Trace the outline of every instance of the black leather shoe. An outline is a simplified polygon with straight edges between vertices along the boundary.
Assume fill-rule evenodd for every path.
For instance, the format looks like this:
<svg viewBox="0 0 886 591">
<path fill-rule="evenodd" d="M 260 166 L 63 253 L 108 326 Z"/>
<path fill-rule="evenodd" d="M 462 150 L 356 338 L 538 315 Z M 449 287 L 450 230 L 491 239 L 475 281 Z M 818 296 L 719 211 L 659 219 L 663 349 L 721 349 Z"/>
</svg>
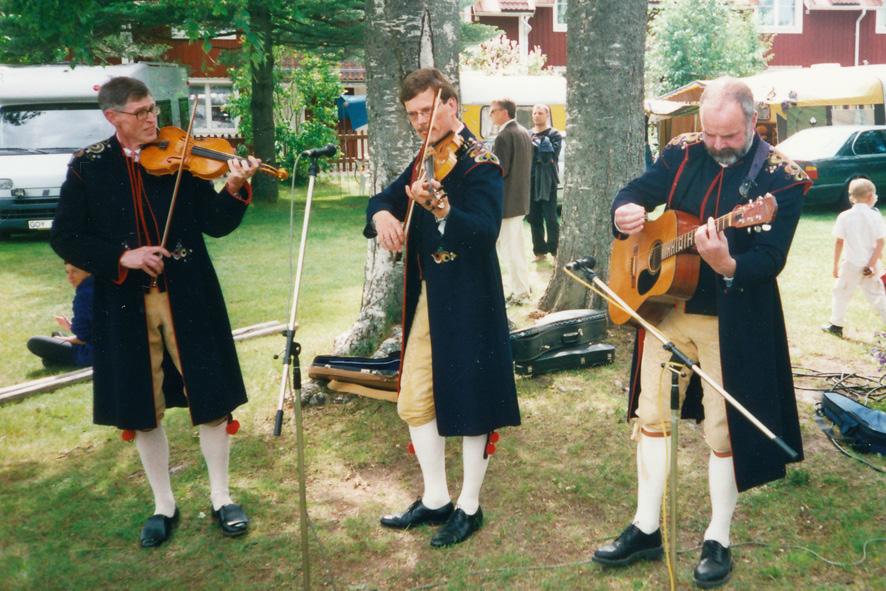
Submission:
<svg viewBox="0 0 886 591">
<path fill-rule="evenodd" d="M 704 540 L 700 561 L 693 572 L 693 579 L 698 586 L 704 589 L 719 587 L 729 580 L 733 566 L 730 548 L 725 548 L 718 542 L 714 540 Z"/>
<path fill-rule="evenodd" d="M 462 509 L 458 508 L 454 511 L 444 525 L 439 529 L 430 542 L 432 547 L 444 547 L 460 543 L 466 540 L 482 527 L 483 519 L 482 511 L 479 507 L 474 515 L 467 515 Z"/>
<path fill-rule="evenodd" d="M 140 545 L 145 548 L 156 547 L 160 545 L 170 537 L 172 530 L 179 520 L 179 510 L 176 508 L 172 517 L 168 517 L 161 514 L 157 514 L 153 515 L 147 519 L 142 529 L 140 536 Z"/>
<path fill-rule="evenodd" d="M 429 509 L 422 502 L 420 497 L 403 513 L 383 516 L 380 520 L 381 525 L 386 527 L 398 529 L 407 529 L 418 526 L 425 525 L 439 525 L 445 523 L 452 513 L 454 508 L 451 502 L 437 509 Z"/>
<path fill-rule="evenodd" d="M 232 503 L 222 506 L 218 511 L 212 510 L 212 515 L 218 522 L 223 534 L 230 537 L 238 536 L 246 533 L 249 525 L 249 520 L 241 506 L 237 504 Z"/>
<path fill-rule="evenodd" d="M 843 337 L 843 327 L 831 324 L 821 326 L 821 330 L 841 338 Z"/>
<path fill-rule="evenodd" d="M 660 528 L 651 534 L 646 534 L 635 525 L 631 524 L 612 542 L 598 549 L 592 557 L 592 561 L 609 566 L 618 566 L 627 565 L 640 560 L 660 560 L 663 554 Z"/>
</svg>

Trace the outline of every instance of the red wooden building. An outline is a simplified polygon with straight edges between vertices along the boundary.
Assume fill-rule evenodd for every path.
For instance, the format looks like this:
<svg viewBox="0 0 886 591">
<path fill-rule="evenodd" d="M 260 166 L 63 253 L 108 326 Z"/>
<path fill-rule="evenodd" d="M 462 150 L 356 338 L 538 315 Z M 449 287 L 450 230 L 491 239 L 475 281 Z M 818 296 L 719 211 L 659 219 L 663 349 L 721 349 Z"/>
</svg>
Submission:
<svg viewBox="0 0 886 591">
<path fill-rule="evenodd" d="M 797 66 L 808 66 L 819 63 L 834 63 L 846 66 L 886 63 L 886 11 L 883 0 L 754 0 L 761 32 L 775 34 L 773 46 L 773 59 L 769 65 L 774 67 Z"/>
<path fill-rule="evenodd" d="M 547 65 L 566 67 L 566 0 L 479 0 L 470 9 L 471 21 L 498 27 L 505 33 L 508 39 L 518 41 L 521 51 L 524 55 L 538 45 L 548 58 Z"/>
<path fill-rule="evenodd" d="M 753 9 L 760 26 L 761 33 L 774 35 L 771 67 L 789 67 L 808 66 L 819 63 L 837 63 L 844 66 L 871 64 L 886 64 L 886 8 L 884 0 L 722 0 Z M 508 39 L 518 41 L 524 53 L 538 45 L 549 58 L 548 65 L 566 66 L 566 39 L 567 31 L 565 15 L 567 0 L 477 0 L 470 9 L 471 19 L 475 22 L 496 26 L 504 31 Z M 648 0 L 651 6 L 660 4 L 659 0 Z"/>
</svg>

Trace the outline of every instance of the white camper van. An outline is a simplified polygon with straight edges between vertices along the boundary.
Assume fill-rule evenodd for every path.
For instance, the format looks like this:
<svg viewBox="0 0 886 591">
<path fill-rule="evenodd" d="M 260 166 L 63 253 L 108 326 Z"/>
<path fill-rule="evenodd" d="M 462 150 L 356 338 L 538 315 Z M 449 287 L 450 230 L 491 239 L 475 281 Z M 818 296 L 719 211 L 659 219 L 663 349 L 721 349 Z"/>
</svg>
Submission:
<svg viewBox="0 0 886 591">
<path fill-rule="evenodd" d="M 114 76 L 128 76 L 142 80 L 150 89 L 160 108 L 158 125 L 181 125 L 182 119 L 187 121 L 188 97 L 186 70 L 180 66 L 168 64 L 139 63 L 106 67 L 57 65 L 35 66 L 0 66 L 0 237 L 19 231 L 50 229 L 69 161 L 73 152 L 112 135 L 113 129 L 98 108 L 97 97 L 101 85 Z"/>
</svg>

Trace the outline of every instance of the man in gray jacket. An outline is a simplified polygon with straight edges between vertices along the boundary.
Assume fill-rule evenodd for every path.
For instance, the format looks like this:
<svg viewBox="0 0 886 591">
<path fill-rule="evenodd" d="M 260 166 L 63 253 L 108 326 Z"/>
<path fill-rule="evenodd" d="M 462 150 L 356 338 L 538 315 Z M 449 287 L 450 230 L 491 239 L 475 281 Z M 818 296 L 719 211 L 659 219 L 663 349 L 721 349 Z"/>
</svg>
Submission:
<svg viewBox="0 0 886 591">
<path fill-rule="evenodd" d="M 529 270 L 524 251 L 523 228 L 523 220 L 529 210 L 530 184 L 533 150 L 532 144 L 528 131 L 515 120 L 516 104 L 507 98 L 491 102 L 490 117 L 500 130 L 495 140 L 493 151 L 500 161 L 504 179 L 504 201 L 502 225 L 497 244 L 498 254 L 507 272 L 510 291 L 508 301 L 515 304 L 527 303 L 530 297 Z"/>
</svg>

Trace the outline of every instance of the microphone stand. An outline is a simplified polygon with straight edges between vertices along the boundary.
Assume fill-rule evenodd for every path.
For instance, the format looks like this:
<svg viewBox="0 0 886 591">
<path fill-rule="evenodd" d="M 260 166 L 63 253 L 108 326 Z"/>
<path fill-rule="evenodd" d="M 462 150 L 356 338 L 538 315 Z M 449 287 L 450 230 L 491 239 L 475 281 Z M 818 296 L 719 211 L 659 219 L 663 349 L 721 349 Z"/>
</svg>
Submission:
<svg viewBox="0 0 886 591">
<path fill-rule="evenodd" d="M 318 161 L 319 157 L 331 154 L 317 154 L 309 152 L 305 154 L 310 158 L 308 189 L 295 278 L 288 325 L 285 334 L 286 343 L 283 358 L 283 370 L 274 427 L 274 435 L 279 437 L 282 431 L 283 409 L 287 392 L 291 392 L 293 396 L 294 422 L 296 438 L 296 446 L 300 509 L 300 528 L 303 580 L 304 591 L 310 591 L 310 569 L 306 491 L 303 420 L 301 405 L 301 372 L 299 356 L 301 352 L 301 345 L 295 340 L 296 318 L 308 228 L 309 224 L 315 180 L 319 170 Z M 288 378 L 291 371 L 292 378 L 291 389 Z M 295 177 L 295 170 L 293 170 L 293 188 Z"/>
<path fill-rule="evenodd" d="M 679 380 L 682 374 L 682 366 L 688 367 L 716 391 L 760 431 L 775 444 L 792 460 L 797 460 L 798 454 L 783 439 L 776 435 L 706 373 L 660 331 L 641 316 L 592 271 L 589 264 L 580 260 L 568 263 L 563 269 L 566 274 L 580 284 L 590 289 L 628 314 L 650 334 L 660 341 L 664 349 L 672 354 L 667 368 L 671 373 L 670 406 L 671 416 L 671 434 L 669 472 L 670 499 L 667 522 L 671 533 L 667 542 L 669 571 L 674 574 L 676 565 L 677 461 L 678 427 L 680 410 L 679 405 Z M 580 271 L 590 282 L 579 276 L 574 271 Z"/>
</svg>

